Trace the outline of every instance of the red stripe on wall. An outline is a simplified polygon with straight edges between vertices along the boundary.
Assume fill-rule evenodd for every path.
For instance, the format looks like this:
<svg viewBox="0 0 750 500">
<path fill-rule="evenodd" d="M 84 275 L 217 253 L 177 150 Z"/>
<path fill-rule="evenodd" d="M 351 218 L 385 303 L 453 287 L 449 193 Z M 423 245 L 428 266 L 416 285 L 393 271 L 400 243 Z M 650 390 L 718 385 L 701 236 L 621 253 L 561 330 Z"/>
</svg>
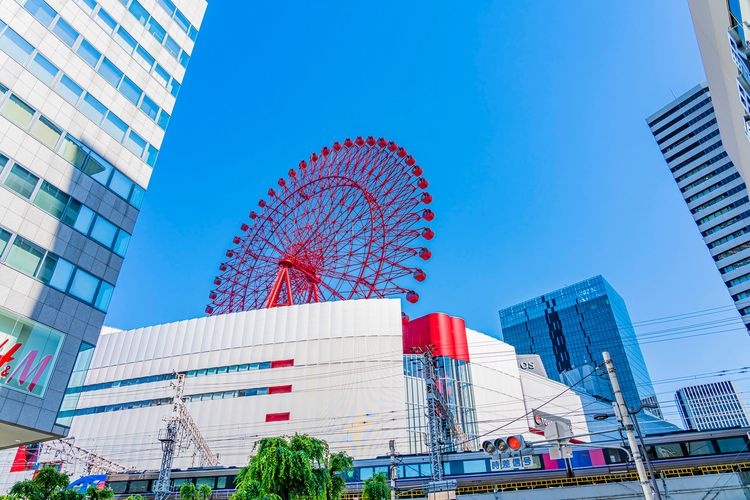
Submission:
<svg viewBox="0 0 750 500">
<path fill-rule="evenodd" d="M 290 420 L 290 412 L 285 412 L 283 413 L 272 413 L 266 414 L 265 422 L 269 422 L 286 421 Z"/>
<path fill-rule="evenodd" d="M 273 386 L 268 388 L 268 393 L 270 394 L 291 393 L 292 391 L 292 385 L 285 385 L 281 386 Z"/>
<path fill-rule="evenodd" d="M 275 368 L 288 367 L 294 366 L 294 359 L 287 359 L 283 360 L 276 360 L 271 362 L 271 368 Z"/>
</svg>

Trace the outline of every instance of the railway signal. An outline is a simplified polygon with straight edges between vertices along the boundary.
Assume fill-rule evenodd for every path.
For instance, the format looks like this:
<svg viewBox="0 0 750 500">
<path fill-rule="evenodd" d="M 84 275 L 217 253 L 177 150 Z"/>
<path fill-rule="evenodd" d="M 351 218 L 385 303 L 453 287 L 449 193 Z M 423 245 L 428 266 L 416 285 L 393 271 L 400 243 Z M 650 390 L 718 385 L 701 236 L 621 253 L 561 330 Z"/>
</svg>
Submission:
<svg viewBox="0 0 750 500">
<path fill-rule="evenodd" d="M 485 440 L 482 444 L 482 448 L 487 454 L 492 455 L 496 454 L 501 456 L 506 455 L 510 455 L 522 452 L 530 448 L 525 441 L 522 435 L 512 435 L 510 436 L 502 437 L 491 440 Z"/>
</svg>

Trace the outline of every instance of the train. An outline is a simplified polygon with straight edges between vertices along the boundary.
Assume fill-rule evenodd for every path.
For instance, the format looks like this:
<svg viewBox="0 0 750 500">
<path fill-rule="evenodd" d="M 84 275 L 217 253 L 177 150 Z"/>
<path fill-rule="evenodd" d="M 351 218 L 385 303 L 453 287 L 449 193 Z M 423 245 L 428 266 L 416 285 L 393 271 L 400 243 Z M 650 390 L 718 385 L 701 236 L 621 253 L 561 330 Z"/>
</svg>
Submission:
<svg viewBox="0 0 750 500">
<path fill-rule="evenodd" d="M 444 479 L 456 481 L 460 493 L 579 484 L 595 484 L 598 478 L 605 482 L 636 479 L 635 468 L 628 455 L 624 441 L 613 440 L 592 442 L 591 448 L 579 449 L 575 444 L 572 456 L 568 461 L 551 459 L 548 446 L 533 447 L 520 455 L 502 458 L 489 456 L 484 451 L 449 453 L 442 455 Z M 645 450 L 653 467 L 660 475 L 668 477 L 681 474 L 716 473 L 737 470 L 750 470 L 750 428 L 734 428 L 709 431 L 683 431 L 645 436 Z M 235 479 L 240 467 L 207 467 L 172 470 L 172 490 L 177 491 L 183 483 L 191 482 L 199 486 L 207 483 L 221 499 L 235 490 Z M 395 455 L 396 490 L 413 494 L 398 493 L 400 497 L 422 496 L 421 488 L 431 479 L 432 468 L 429 455 Z M 118 497 L 140 494 L 147 497 L 151 496 L 159 471 L 129 471 L 107 475 L 106 483 Z M 390 478 L 391 456 L 383 456 L 375 458 L 355 460 L 353 468 L 345 475 L 348 495 L 353 499 L 361 489 L 364 481 L 376 474 L 383 473 Z"/>
</svg>

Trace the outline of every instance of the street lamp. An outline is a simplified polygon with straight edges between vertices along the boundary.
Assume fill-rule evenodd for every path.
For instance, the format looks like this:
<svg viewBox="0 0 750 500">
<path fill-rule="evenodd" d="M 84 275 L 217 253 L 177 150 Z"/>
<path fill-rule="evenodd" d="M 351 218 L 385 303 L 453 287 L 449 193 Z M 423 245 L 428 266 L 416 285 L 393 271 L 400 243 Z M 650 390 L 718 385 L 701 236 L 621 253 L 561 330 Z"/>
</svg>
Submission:
<svg viewBox="0 0 750 500">
<path fill-rule="evenodd" d="M 654 404 L 641 404 L 637 409 L 633 410 L 628 409 L 628 413 L 632 418 L 635 430 L 643 450 L 643 454 L 650 476 L 650 481 L 657 500 L 661 500 L 661 496 L 658 487 L 654 470 L 647 452 L 645 442 L 636 416 L 644 409 L 656 409 L 659 407 Z M 622 418 L 614 413 L 602 413 L 593 415 L 593 420 L 602 421 L 615 416 L 621 422 Z"/>
</svg>

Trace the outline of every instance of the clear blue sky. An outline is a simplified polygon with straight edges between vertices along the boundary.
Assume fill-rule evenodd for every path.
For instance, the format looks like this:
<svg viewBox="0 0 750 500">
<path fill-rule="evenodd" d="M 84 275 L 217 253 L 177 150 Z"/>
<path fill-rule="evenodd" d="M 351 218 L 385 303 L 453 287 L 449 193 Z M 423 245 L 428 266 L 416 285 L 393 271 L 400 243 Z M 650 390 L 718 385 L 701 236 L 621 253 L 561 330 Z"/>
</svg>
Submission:
<svg viewBox="0 0 750 500">
<path fill-rule="evenodd" d="M 430 244 L 434 257 L 425 267 L 429 279 L 417 288 L 423 300 L 405 309 L 412 318 L 437 310 L 464 317 L 471 328 L 487 332 L 499 331 L 498 309 L 596 274 L 603 274 L 624 297 L 634 322 L 732 304 L 730 299 L 645 123 L 645 117 L 705 78 L 685 0 L 610 2 L 593 1 L 397 2 L 231 2 L 211 0 L 107 318 L 107 324 L 124 329 L 201 316 L 218 266 L 247 214 L 275 181 L 304 157 L 335 140 L 361 135 L 383 136 L 403 144 L 424 167 L 434 199 L 436 237 Z M 735 322 L 732 332 L 642 346 L 654 380 L 747 365 L 750 341 Z M 674 385 L 662 384 L 656 388 L 666 402 Z M 671 322 L 644 331 L 673 327 Z"/>
</svg>

